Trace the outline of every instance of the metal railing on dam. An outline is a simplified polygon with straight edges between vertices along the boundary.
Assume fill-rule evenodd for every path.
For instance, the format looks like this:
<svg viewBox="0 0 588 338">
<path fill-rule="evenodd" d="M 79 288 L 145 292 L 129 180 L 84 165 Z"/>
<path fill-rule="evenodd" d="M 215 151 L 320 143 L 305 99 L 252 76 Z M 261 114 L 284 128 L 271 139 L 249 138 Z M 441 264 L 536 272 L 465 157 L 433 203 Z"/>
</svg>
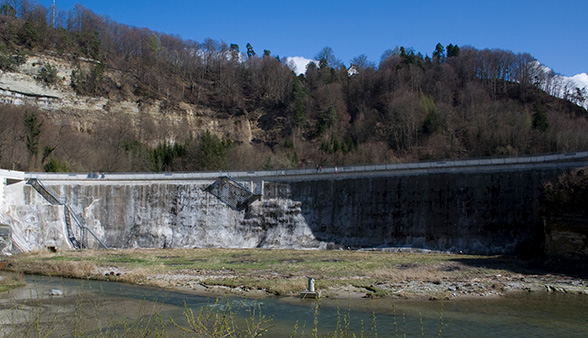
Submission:
<svg viewBox="0 0 588 338">
<path fill-rule="evenodd" d="M 84 180 L 129 181 L 176 180 L 213 180 L 224 175 L 241 180 L 254 179 L 301 177 L 315 175 L 348 173 L 346 174 L 379 173 L 401 171 L 409 171 L 455 169 L 491 167 L 545 164 L 563 162 L 588 162 L 588 151 L 570 153 L 513 157 L 472 159 L 403 163 L 333 167 L 314 169 L 292 169 L 249 171 L 228 171 L 194 172 L 138 173 L 51 173 L 24 172 L 24 179 L 54 180 Z"/>
</svg>

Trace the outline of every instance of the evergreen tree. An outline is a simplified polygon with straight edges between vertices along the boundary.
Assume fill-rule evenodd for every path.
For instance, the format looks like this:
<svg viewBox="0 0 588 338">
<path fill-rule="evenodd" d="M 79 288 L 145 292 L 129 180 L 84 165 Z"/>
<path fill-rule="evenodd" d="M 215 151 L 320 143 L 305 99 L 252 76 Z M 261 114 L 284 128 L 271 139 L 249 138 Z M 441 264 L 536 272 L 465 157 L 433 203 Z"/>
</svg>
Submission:
<svg viewBox="0 0 588 338">
<path fill-rule="evenodd" d="M 533 119 L 532 124 L 533 128 L 538 130 L 542 132 L 544 132 L 548 129 L 549 125 L 546 111 L 541 102 L 537 101 L 535 104 L 534 109 L 534 113 L 532 117 Z"/>
<path fill-rule="evenodd" d="M 447 58 L 460 56 L 459 55 L 460 53 L 460 48 L 456 45 L 450 44 L 446 47 L 447 54 Z"/>
<path fill-rule="evenodd" d="M 255 51 L 253 49 L 252 45 L 249 43 L 248 42 L 246 46 L 247 50 L 247 55 L 250 59 L 251 57 L 256 55 Z"/>
<path fill-rule="evenodd" d="M 231 144 L 230 140 L 220 139 L 216 135 L 212 135 L 208 129 L 200 138 L 199 153 L 201 169 L 208 170 L 226 169 L 227 163 L 227 151 Z"/>
<path fill-rule="evenodd" d="M 438 43 L 435 48 L 434 52 L 433 53 L 433 60 L 438 64 L 444 61 L 445 55 L 445 50 L 444 46 L 440 43 Z"/>
<path fill-rule="evenodd" d="M 25 142 L 27 150 L 31 159 L 37 157 L 39 148 L 39 139 L 41 132 L 41 127 L 43 124 L 43 122 L 39 122 L 36 114 L 32 111 L 27 111 L 24 118 L 25 136 Z"/>
</svg>

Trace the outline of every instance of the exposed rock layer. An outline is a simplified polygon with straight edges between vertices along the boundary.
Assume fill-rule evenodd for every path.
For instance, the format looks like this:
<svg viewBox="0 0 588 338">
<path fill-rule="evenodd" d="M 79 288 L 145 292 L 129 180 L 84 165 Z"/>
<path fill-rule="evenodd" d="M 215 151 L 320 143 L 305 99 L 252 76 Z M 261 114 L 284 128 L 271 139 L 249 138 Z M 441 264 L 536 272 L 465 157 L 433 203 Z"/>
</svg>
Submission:
<svg viewBox="0 0 588 338">
<path fill-rule="evenodd" d="M 160 100 L 146 100 L 135 96 L 129 91 L 126 96 L 98 97 L 76 95 L 71 86 L 72 71 L 76 70 L 77 65 L 66 60 L 48 55 L 38 55 L 30 58 L 13 72 L 0 72 L 0 103 L 36 106 L 50 113 L 44 116 L 50 123 L 60 126 L 66 125 L 75 130 L 85 133 L 92 133 L 108 124 L 112 118 L 122 119 L 128 127 L 128 131 L 137 133 L 146 126 L 141 124 L 145 121 L 157 126 L 165 125 L 167 142 L 179 141 L 178 137 L 195 137 L 206 130 L 234 141 L 247 143 L 256 137 L 262 137 L 255 121 L 249 121 L 244 115 L 232 116 L 212 111 L 211 109 L 185 103 L 178 103 L 174 106 Z M 40 69 L 46 65 L 50 65 L 57 70 L 57 82 L 49 86 L 43 84 L 37 79 Z M 124 86 L 123 74 L 114 70 L 109 70 L 109 76 L 117 80 L 120 86 Z M 96 62 L 89 60 L 77 60 L 82 69 L 93 67 Z M 146 140 L 146 142 L 157 144 L 161 139 Z"/>
<path fill-rule="evenodd" d="M 546 244 L 545 242 L 546 254 L 554 261 L 569 261 L 582 264 L 587 267 L 586 259 L 588 256 L 588 218 L 583 214 L 579 214 L 573 215 L 569 214 L 558 217 L 553 216 L 545 217 L 545 234 Z"/>
</svg>

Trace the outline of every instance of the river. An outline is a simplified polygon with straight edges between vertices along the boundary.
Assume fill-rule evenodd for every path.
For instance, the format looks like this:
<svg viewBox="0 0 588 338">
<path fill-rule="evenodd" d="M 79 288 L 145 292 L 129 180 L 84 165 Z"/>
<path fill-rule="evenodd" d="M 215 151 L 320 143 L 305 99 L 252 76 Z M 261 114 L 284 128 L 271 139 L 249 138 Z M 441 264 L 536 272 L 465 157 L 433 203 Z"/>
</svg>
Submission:
<svg viewBox="0 0 588 338">
<path fill-rule="evenodd" d="M 111 282 L 90 281 L 38 276 L 26 276 L 27 286 L 0 294 L 0 319 L 2 336 L 38 336 L 40 331 L 54 337 L 73 336 L 119 335 L 126 333 L 131 336 L 167 334 L 171 337 L 180 335 L 184 332 L 170 321 L 172 317 L 178 326 L 189 327 L 184 311 L 191 308 L 196 318 L 201 308 L 208 314 L 221 313 L 229 307 L 237 314 L 232 319 L 242 328 L 253 312 L 258 320 L 259 313 L 269 319 L 264 326 L 269 328 L 264 337 L 290 337 L 294 332 L 296 337 L 311 337 L 316 323 L 319 337 L 332 336 L 335 331 L 354 333 L 368 337 L 421 336 L 474 337 L 515 336 L 520 337 L 584 337 L 588 331 L 588 298 L 584 295 L 541 292 L 515 294 L 499 298 L 435 301 L 417 301 L 382 299 L 322 299 L 318 302 L 290 297 L 264 298 L 255 300 L 235 298 L 215 299 L 192 294 Z"/>
</svg>

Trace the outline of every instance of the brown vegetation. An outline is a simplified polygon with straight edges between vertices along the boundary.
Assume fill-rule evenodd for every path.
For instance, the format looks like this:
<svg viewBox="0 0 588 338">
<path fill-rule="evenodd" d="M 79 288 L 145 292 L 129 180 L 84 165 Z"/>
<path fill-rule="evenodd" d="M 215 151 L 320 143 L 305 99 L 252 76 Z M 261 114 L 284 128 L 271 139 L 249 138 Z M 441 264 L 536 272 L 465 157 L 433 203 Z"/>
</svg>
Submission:
<svg viewBox="0 0 588 338">
<path fill-rule="evenodd" d="M 552 216 L 561 216 L 565 214 L 580 215 L 588 216 L 588 167 L 582 167 L 562 174 L 556 182 L 547 182 L 544 186 L 545 191 L 544 198 L 542 202 L 542 214 Z"/>
<path fill-rule="evenodd" d="M 569 292 L 588 293 L 585 281 L 559 276 L 553 276 L 529 266 L 527 262 L 508 257 L 437 254 L 342 251 L 320 251 L 237 249 L 137 249 L 133 250 L 36 252 L 7 257 L 8 264 L 5 269 L 16 272 L 91 279 L 108 280 L 209 293 L 244 293 L 249 296 L 270 295 L 297 295 L 306 288 L 307 277 L 315 277 L 318 289 L 326 296 L 337 297 L 421 297 L 494 296 L 508 291 L 533 290 L 545 290 L 547 284 L 555 289 Z"/>
<path fill-rule="evenodd" d="M 319 65 L 310 64 L 305 75 L 296 76 L 283 61 L 267 52 L 257 57 L 249 44 L 247 56 L 236 45 L 207 39 L 201 43 L 183 40 L 176 36 L 121 24 L 95 14 L 78 4 L 71 12 L 58 12 L 55 28 L 48 24 L 48 9 L 29 0 L 18 1 L 4 0 L 0 8 L 0 69 L 14 71 L 29 55 L 46 52 L 73 63 L 70 88 L 80 95 L 151 104 L 159 102 L 162 114 L 180 114 L 182 103 L 213 111 L 216 119 L 239 118 L 262 131 L 246 141 L 237 141 L 225 135 L 194 135 L 193 131 L 166 123 L 166 118 L 154 120 L 104 112 L 92 128 L 86 128 L 85 116 L 69 116 L 70 121 L 55 119 L 51 113 L 30 108 L 0 107 L 0 167 L 26 170 L 71 171 L 164 171 L 306 167 L 410 160 L 512 155 L 588 149 L 587 111 L 578 105 L 585 103 L 586 93 L 558 80 L 555 74 L 544 71 L 532 56 L 501 50 L 478 50 L 472 47 L 437 44 L 430 57 L 403 47 L 388 51 L 377 66 L 360 55 L 352 61 L 355 74 L 335 59 L 330 47 L 318 53 Z M 37 79 L 50 88 L 56 80 L 54 67 L 47 63 L 39 73 Z M 29 114 L 36 114 L 38 126 L 22 123 Z M 550 94 L 564 92 L 567 100 L 558 99 Z"/>
</svg>

